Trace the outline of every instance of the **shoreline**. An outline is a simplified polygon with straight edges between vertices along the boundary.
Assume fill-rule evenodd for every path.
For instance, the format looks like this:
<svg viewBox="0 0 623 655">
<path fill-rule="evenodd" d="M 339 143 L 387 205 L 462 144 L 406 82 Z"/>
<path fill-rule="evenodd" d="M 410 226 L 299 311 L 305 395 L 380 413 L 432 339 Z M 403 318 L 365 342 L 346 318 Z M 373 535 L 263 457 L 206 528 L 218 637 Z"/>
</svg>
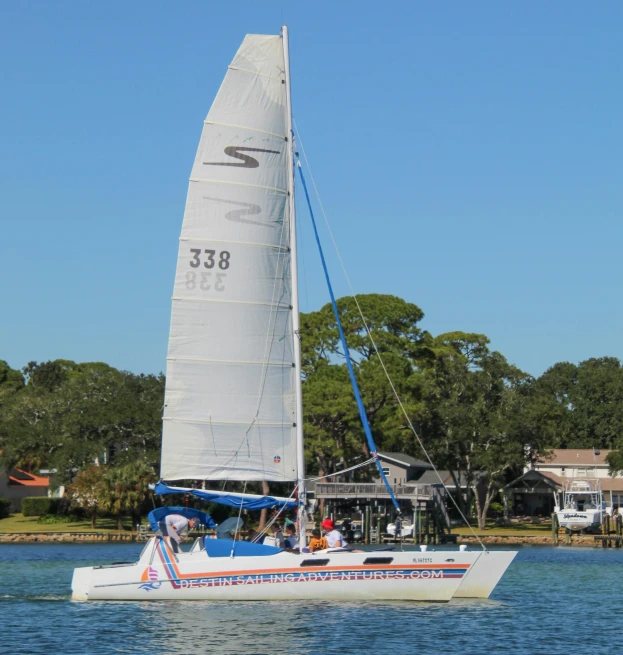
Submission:
<svg viewBox="0 0 623 655">
<path fill-rule="evenodd" d="M 118 533 L 80 532 L 46 532 L 0 533 L 0 544 L 31 543 L 110 543 L 131 542 L 141 543 L 136 533 Z M 479 539 L 472 535 L 458 535 L 456 546 L 461 544 L 470 545 L 478 545 L 480 540 L 483 544 L 494 545 L 521 546 L 555 546 L 552 535 L 542 536 L 499 535 L 491 534 L 479 536 Z M 571 546 L 594 547 L 601 546 L 594 539 L 594 535 L 578 535 L 572 537 Z M 562 537 L 558 546 L 565 547 L 570 547 Z M 408 544 L 417 548 L 417 544 Z M 436 545 L 430 544 L 431 549 Z"/>
<path fill-rule="evenodd" d="M 525 545 L 529 546 L 542 545 L 555 546 L 553 535 L 540 536 L 500 535 L 478 535 L 481 542 L 490 545 Z M 563 547 L 574 547 L 578 546 L 587 547 L 597 547 L 602 545 L 596 542 L 593 535 L 583 534 L 571 536 L 571 544 L 567 544 L 565 540 L 566 536 L 560 535 L 558 546 Z M 457 544 L 477 545 L 480 541 L 475 536 L 459 535 L 457 539 Z"/>
<path fill-rule="evenodd" d="M 5 543 L 54 543 L 58 542 L 65 543 L 78 543 L 125 542 L 138 542 L 138 537 L 136 533 L 117 533 L 113 532 L 109 533 L 87 532 L 78 533 L 66 532 L 26 532 L 22 533 L 0 533 L 0 544 Z"/>
</svg>

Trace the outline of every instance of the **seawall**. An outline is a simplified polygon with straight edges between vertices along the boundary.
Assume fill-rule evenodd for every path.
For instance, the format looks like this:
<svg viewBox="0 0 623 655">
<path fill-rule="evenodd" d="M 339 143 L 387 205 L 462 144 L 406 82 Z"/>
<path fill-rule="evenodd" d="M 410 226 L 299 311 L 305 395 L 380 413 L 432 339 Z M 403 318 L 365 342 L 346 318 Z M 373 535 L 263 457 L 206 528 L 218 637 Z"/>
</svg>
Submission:
<svg viewBox="0 0 623 655">
<path fill-rule="evenodd" d="M 137 535 L 132 533 L 120 533 L 82 532 L 78 533 L 64 532 L 33 532 L 31 533 L 0 533 L 0 543 L 30 543 L 34 542 L 49 543 L 59 542 L 72 543 L 103 542 L 132 542 L 137 541 Z"/>
</svg>

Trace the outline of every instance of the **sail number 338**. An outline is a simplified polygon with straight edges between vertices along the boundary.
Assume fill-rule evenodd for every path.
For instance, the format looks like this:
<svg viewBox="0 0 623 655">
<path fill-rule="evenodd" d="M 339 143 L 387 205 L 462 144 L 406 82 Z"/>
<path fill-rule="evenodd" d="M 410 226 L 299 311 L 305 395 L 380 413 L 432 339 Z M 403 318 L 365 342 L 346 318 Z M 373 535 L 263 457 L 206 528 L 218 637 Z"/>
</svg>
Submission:
<svg viewBox="0 0 623 655">
<path fill-rule="evenodd" d="M 208 249 L 189 249 L 192 256 L 189 262 L 190 267 L 196 269 L 212 269 L 216 268 L 214 280 L 212 277 L 212 271 L 206 272 L 202 270 L 198 271 L 188 271 L 186 274 L 186 287 L 190 290 L 194 289 L 198 286 L 202 290 L 206 291 L 213 289 L 220 292 L 225 290 L 224 281 L 226 277 L 226 273 L 222 273 L 217 270 L 226 271 L 230 266 L 230 262 L 231 252 L 224 250 L 218 253 L 216 250 Z"/>
</svg>

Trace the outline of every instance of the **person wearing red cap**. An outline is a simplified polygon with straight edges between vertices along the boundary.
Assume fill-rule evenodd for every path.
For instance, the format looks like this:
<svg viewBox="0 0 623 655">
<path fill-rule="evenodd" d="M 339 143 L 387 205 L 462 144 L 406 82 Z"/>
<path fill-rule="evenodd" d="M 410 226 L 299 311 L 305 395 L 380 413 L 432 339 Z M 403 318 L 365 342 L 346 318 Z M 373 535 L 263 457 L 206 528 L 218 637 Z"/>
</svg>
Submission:
<svg viewBox="0 0 623 655">
<path fill-rule="evenodd" d="M 345 548 L 347 544 L 344 539 L 342 534 L 337 530 L 335 528 L 333 520 L 329 518 L 327 518 L 322 521 L 321 526 L 325 535 L 329 548 Z"/>
</svg>

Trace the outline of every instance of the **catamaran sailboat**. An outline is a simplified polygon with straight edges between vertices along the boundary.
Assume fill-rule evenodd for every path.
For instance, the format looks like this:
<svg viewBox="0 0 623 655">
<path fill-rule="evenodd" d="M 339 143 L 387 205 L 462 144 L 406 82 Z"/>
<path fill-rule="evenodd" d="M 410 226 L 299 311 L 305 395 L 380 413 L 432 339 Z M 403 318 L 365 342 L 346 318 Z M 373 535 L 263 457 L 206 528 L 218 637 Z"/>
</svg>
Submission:
<svg viewBox="0 0 623 655">
<path fill-rule="evenodd" d="M 72 586 L 74 600 L 179 600 L 372 599 L 447 601 L 454 597 L 488 597 L 514 556 L 514 552 L 356 552 L 340 549 L 315 553 L 305 552 L 305 487 L 294 184 L 294 159 L 287 27 L 277 36 L 247 35 L 232 62 L 205 121 L 191 176 L 180 241 L 172 305 L 163 424 L 161 479 L 155 494 L 183 493 L 241 509 L 297 509 L 301 552 L 293 553 L 272 546 L 229 539 L 197 538 L 189 551 L 177 550 L 167 538 L 157 534 L 146 543 L 137 563 L 79 568 L 74 571 Z M 265 481 L 297 484 L 290 498 L 170 486 L 185 480 L 201 481 L 203 488 L 218 481 Z M 373 458 L 376 451 L 357 390 L 354 386 Z M 199 520 L 208 527 L 211 519 L 204 514 Z"/>
</svg>

